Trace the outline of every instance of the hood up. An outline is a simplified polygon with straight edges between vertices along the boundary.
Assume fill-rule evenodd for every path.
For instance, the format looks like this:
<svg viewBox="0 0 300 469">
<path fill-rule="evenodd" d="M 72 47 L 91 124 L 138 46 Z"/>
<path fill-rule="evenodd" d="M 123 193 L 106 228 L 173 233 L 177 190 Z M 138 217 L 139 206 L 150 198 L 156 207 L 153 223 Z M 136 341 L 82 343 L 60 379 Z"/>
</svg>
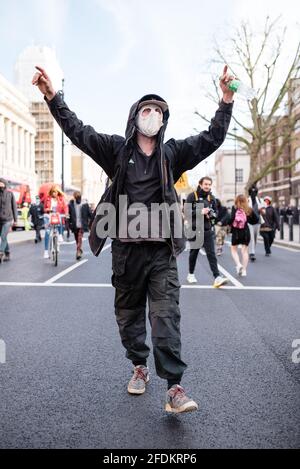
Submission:
<svg viewBox="0 0 300 469">
<path fill-rule="evenodd" d="M 142 102 L 146 101 L 153 100 L 159 101 L 167 105 L 166 101 L 158 95 L 154 94 L 145 95 L 131 106 L 127 123 L 125 134 L 126 142 L 133 137 L 136 131 L 136 118 L 138 111 L 139 106 Z M 167 108 L 163 113 L 163 125 L 158 133 L 160 134 L 162 130 L 166 128 L 169 116 L 169 111 Z"/>
</svg>

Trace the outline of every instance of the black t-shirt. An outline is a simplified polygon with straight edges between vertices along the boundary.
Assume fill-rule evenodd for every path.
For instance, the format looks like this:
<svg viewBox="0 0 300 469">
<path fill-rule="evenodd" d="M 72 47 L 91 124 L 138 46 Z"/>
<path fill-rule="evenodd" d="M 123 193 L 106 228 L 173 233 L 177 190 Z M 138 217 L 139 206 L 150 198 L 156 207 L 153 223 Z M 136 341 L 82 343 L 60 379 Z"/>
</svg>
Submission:
<svg viewBox="0 0 300 469">
<path fill-rule="evenodd" d="M 121 215 L 121 220 L 119 228 L 119 238 L 123 241 L 138 241 L 142 240 L 151 241 L 164 241 L 169 237 L 168 233 L 162 228 L 168 224 L 162 222 L 162 215 L 157 207 L 151 207 L 151 204 L 159 204 L 163 203 L 161 182 L 157 149 L 149 156 L 142 152 L 137 144 L 128 163 L 124 185 L 124 193 L 128 198 L 128 205 L 140 203 L 144 204 L 144 208 L 139 209 L 139 226 L 143 226 L 141 233 L 137 238 L 130 237 L 130 233 L 124 234 L 123 228 L 127 225 L 128 229 L 135 215 L 129 214 L 126 220 Z"/>
<path fill-rule="evenodd" d="M 128 197 L 129 204 L 138 202 L 144 204 L 148 207 L 150 207 L 151 203 L 162 203 L 162 192 L 157 154 L 157 150 L 154 151 L 151 156 L 148 156 L 136 145 L 128 164 L 125 180 L 124 188 L 124 192 Z"/>
</svg>

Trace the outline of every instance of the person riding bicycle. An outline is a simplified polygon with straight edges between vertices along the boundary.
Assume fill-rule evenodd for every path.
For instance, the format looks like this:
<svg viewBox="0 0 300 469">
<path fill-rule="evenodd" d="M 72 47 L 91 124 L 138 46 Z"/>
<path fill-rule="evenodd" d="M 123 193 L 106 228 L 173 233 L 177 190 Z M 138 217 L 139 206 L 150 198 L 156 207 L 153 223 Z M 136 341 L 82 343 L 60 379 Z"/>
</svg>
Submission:
<svg viewBox="0 0 300 469">
<path fill-rule="evenodd" d="M 50 227 L 50 213 L 54 212 L 59 213 L 61 220 L 61 224 L 58 226 L 59 236 L 58 238 L 59 242 L 63 242 L 62 231 L 65 218 L 68 214 L 68 206 L 66 202 L 65 197 L 63 193 L 57 185 L 52 185 L 47 196 L 45 197 L 44 202 L 44 213 L 45 235 L 45 244 L 44 259 L 48 259 L 49 257 L 48 249 L 49 245 Z"/>
</svg>

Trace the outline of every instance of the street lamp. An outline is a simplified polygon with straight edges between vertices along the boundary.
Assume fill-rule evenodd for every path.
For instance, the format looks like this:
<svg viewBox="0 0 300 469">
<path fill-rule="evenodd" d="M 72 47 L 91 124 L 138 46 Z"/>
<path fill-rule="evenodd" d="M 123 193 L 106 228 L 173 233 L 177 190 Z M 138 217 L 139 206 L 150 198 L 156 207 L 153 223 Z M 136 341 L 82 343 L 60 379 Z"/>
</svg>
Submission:
<svg viewBox="0 0 300 469">
<path fill-rule="evenodd" d="M 231 130 L 233 130 L 235 136 L 234 147 L 234 189 L 235 199 L 237 195 L 237 177 L 236 159 L 237 155 L 236 146 L 236 135 L 238 130 L 237 127 L 235 127 Z"/>
<path fill-rule="evenodd" d="M 61 186 L 63 193 L 64 191 L 64 185 L 65 187 L 64 180 L 64 133 L 62 129 L 61 140 L 61 149 L 62 165 L 61 182 Z M 62 97 L 64 100 L 64 78 L 62 78 Z"/>
</svg>

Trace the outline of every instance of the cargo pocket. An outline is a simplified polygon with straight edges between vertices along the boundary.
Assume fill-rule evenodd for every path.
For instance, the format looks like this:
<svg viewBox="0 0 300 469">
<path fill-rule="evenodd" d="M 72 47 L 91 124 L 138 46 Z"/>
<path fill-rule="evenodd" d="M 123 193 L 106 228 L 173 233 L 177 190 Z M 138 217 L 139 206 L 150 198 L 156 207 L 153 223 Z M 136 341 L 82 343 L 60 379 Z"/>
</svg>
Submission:
<svg viewBox="0 0 300 469">
<path fill-rule="evenodd" d="M 177 305 L 179 303 L 180 289 L 181 286 L 179 281 L 178 276 L 177 270 L 170 270 L 168 274 L 166 281 L 167 282 L 166 291 L 167 298 L 171 300 L 176 301 Z"/>
<path fill-rule="evenodd" d="M 126 278 L 126 264 L 131 248 L 127 245 L 123 245 L 119 242 L 115 241 L 115 243 L 112 247 L 112 268 L 113 272 L 112 279 L 112 284 L 114 287 L 130 289 L 130 284 Z"/>
</svg>

